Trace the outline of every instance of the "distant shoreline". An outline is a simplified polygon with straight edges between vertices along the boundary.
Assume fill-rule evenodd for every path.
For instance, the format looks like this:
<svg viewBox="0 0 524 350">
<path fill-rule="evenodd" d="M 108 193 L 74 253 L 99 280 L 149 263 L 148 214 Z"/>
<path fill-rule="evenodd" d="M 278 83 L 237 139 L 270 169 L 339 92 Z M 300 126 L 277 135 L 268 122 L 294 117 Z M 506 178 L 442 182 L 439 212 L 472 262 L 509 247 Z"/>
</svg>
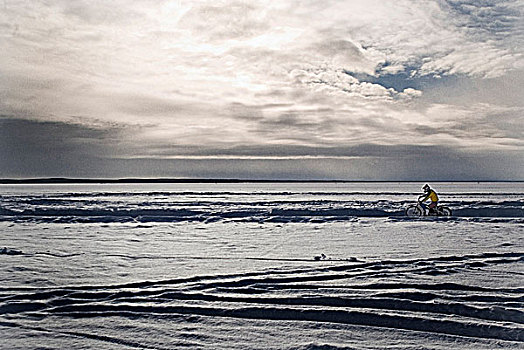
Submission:
<svg viewBox="0 0 524 350">
<path fill-rule="evenodd" d="M 282 180 L 254 179 L 208 179 L 186 178 L 128 178 L 106 179 L 70 178 L 31 178 L 27 179 L 0 179 L 0 184 L 118 184 L 163 183 L 399 183 L 422 182 L 446 182 L 469 183 L 479 182 L 486 183 L 486 182 L 505 183 L 524 182 L 524 180 L 320 180 L 316 179 L 306 180 L 286 179 Z"/>
</svg>

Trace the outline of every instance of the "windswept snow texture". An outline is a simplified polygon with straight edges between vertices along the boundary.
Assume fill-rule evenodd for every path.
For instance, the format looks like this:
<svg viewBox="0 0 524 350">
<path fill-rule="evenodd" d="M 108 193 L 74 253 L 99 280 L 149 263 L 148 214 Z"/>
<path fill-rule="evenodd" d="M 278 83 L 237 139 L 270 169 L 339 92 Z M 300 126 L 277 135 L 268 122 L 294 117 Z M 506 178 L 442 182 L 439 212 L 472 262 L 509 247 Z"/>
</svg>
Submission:
<svg viewBox="0 0 524 350">
<path fill-rule="evenodd" d="M 2 186 L 0 216 L 0 221 L 23 221 L 92 223 L 109 222 L 201 222 L 224 221 L 261 222 L 310 222 L 345 221 L 360 217 L 403 217 L 407 206 L 413 203 L 417 197 L 418 184 L 320 184 L 316 183 L 292 184 L 244 184 L 230 185 L 221 184 L 213 185 L 185 184 L 173 185 L 149 185 L 148 190 L 136 185 L 107 185 L 31 186 Z M 456 218 L 518 218 L 520 222 L 524 217 L 524 184 L 495 183 L 482 185 L 458 183 L 442 185 L 445 192 L 441 194 L 445 205 L 450 206 Z"/>
<path fill-rule="evenodd" d="M 405 217 L 404 208 L 416 199 L 421 184 L 409 183 L 319 183 L 239 184 L 38 185 L 0 186 L 0 280 L 0 348 L 11 349 L 333 349 L 524 349 L 524 191 L 521 183 L 433 183 L 443 203 L 453 209 L 453 217 L 412 219 Z"/>
</svg>

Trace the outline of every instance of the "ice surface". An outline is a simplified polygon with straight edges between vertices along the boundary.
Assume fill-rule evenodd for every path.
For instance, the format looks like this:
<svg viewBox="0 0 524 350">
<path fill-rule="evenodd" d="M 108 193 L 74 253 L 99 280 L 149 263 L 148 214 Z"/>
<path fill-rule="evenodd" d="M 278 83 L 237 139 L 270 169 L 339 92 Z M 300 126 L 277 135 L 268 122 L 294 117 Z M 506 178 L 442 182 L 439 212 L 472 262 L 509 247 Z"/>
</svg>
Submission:
<svg viewBox="0 0 524 350">
<path fill-rule="evenodd" d="M 351 220 L 356 217 L 404 217 L 405 208 L 415 200 L 417 189 L 418 185 L 402 183 L 396 184 L 313 184 L 307 186 L 303 184 L 240 184 L 190 184 L 166 185 L 161 192 L 157 185 L 146 191 L 147 186 L 102 185 L 2 186 L 0 220 L 7 221 L 74 222 L 78 223 L 99 222 L 165 222 L 196 221 L 205 222 L 229 220 L 263 222 L 321 222 L 343 220 Z M 524 221 L 524 193 L 518 185 L 505 183 L 476 185 L 462 184 L 442 184 L 442 188 L 448 192 L 441 193 L 444 203 L 452 208 L 455 218 L 515 218 L 519 223 Z"/>
<path fill-rule="evenodd" d="M 524 252 L 523 219 L 524 192 L 520 183 L 434 183 L 442 199 L 455 212 L 452 218 L 407 219 L 402 210 L 416 198 L 420 184 L 400 183 L 366 184 L 185 184 L 0 186 L 0 262 L 3 271 L 0 289 L 0 348 L 12 349 L 115 348 L 181 349 L 467 349 L 524 348 Z"/>
</svg>

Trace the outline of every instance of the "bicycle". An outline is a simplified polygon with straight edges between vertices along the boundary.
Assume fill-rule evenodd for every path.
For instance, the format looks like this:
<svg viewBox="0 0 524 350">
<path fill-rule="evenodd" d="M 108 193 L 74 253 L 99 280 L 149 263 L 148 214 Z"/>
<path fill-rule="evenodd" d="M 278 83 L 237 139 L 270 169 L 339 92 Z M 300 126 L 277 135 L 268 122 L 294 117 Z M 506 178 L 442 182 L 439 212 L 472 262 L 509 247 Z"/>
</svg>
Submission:
<svg viewBox="0 0 524 350">
<path fill-rule="evenodd" d="M 414 204 L 407 207 L 405 212 L 407 216 L 411 217 L 432 216 L 451 216 L 452 214 L 451 209 L 445 206 L 438 205 L 431 213 L 429 209 L 425 204 L 419 201 L 415 204 Z"/>
</svg>

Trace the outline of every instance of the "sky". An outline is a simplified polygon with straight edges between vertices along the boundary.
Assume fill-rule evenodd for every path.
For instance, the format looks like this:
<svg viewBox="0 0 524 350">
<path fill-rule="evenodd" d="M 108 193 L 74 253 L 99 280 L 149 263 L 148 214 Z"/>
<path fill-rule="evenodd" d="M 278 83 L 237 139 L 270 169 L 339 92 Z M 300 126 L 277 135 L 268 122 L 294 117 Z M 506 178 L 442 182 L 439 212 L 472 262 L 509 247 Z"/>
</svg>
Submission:
<svg viewBox="0 0 524 350">
<path fill-rule="evenodd" d="M 0 178 L 65 177 L 98 178 L 151 177 L 274 179 L 406 180 L 524 180 L 524 0 L 191 0 L 113 0 L 4 0 L 0 4 Z"/>
</svg>

